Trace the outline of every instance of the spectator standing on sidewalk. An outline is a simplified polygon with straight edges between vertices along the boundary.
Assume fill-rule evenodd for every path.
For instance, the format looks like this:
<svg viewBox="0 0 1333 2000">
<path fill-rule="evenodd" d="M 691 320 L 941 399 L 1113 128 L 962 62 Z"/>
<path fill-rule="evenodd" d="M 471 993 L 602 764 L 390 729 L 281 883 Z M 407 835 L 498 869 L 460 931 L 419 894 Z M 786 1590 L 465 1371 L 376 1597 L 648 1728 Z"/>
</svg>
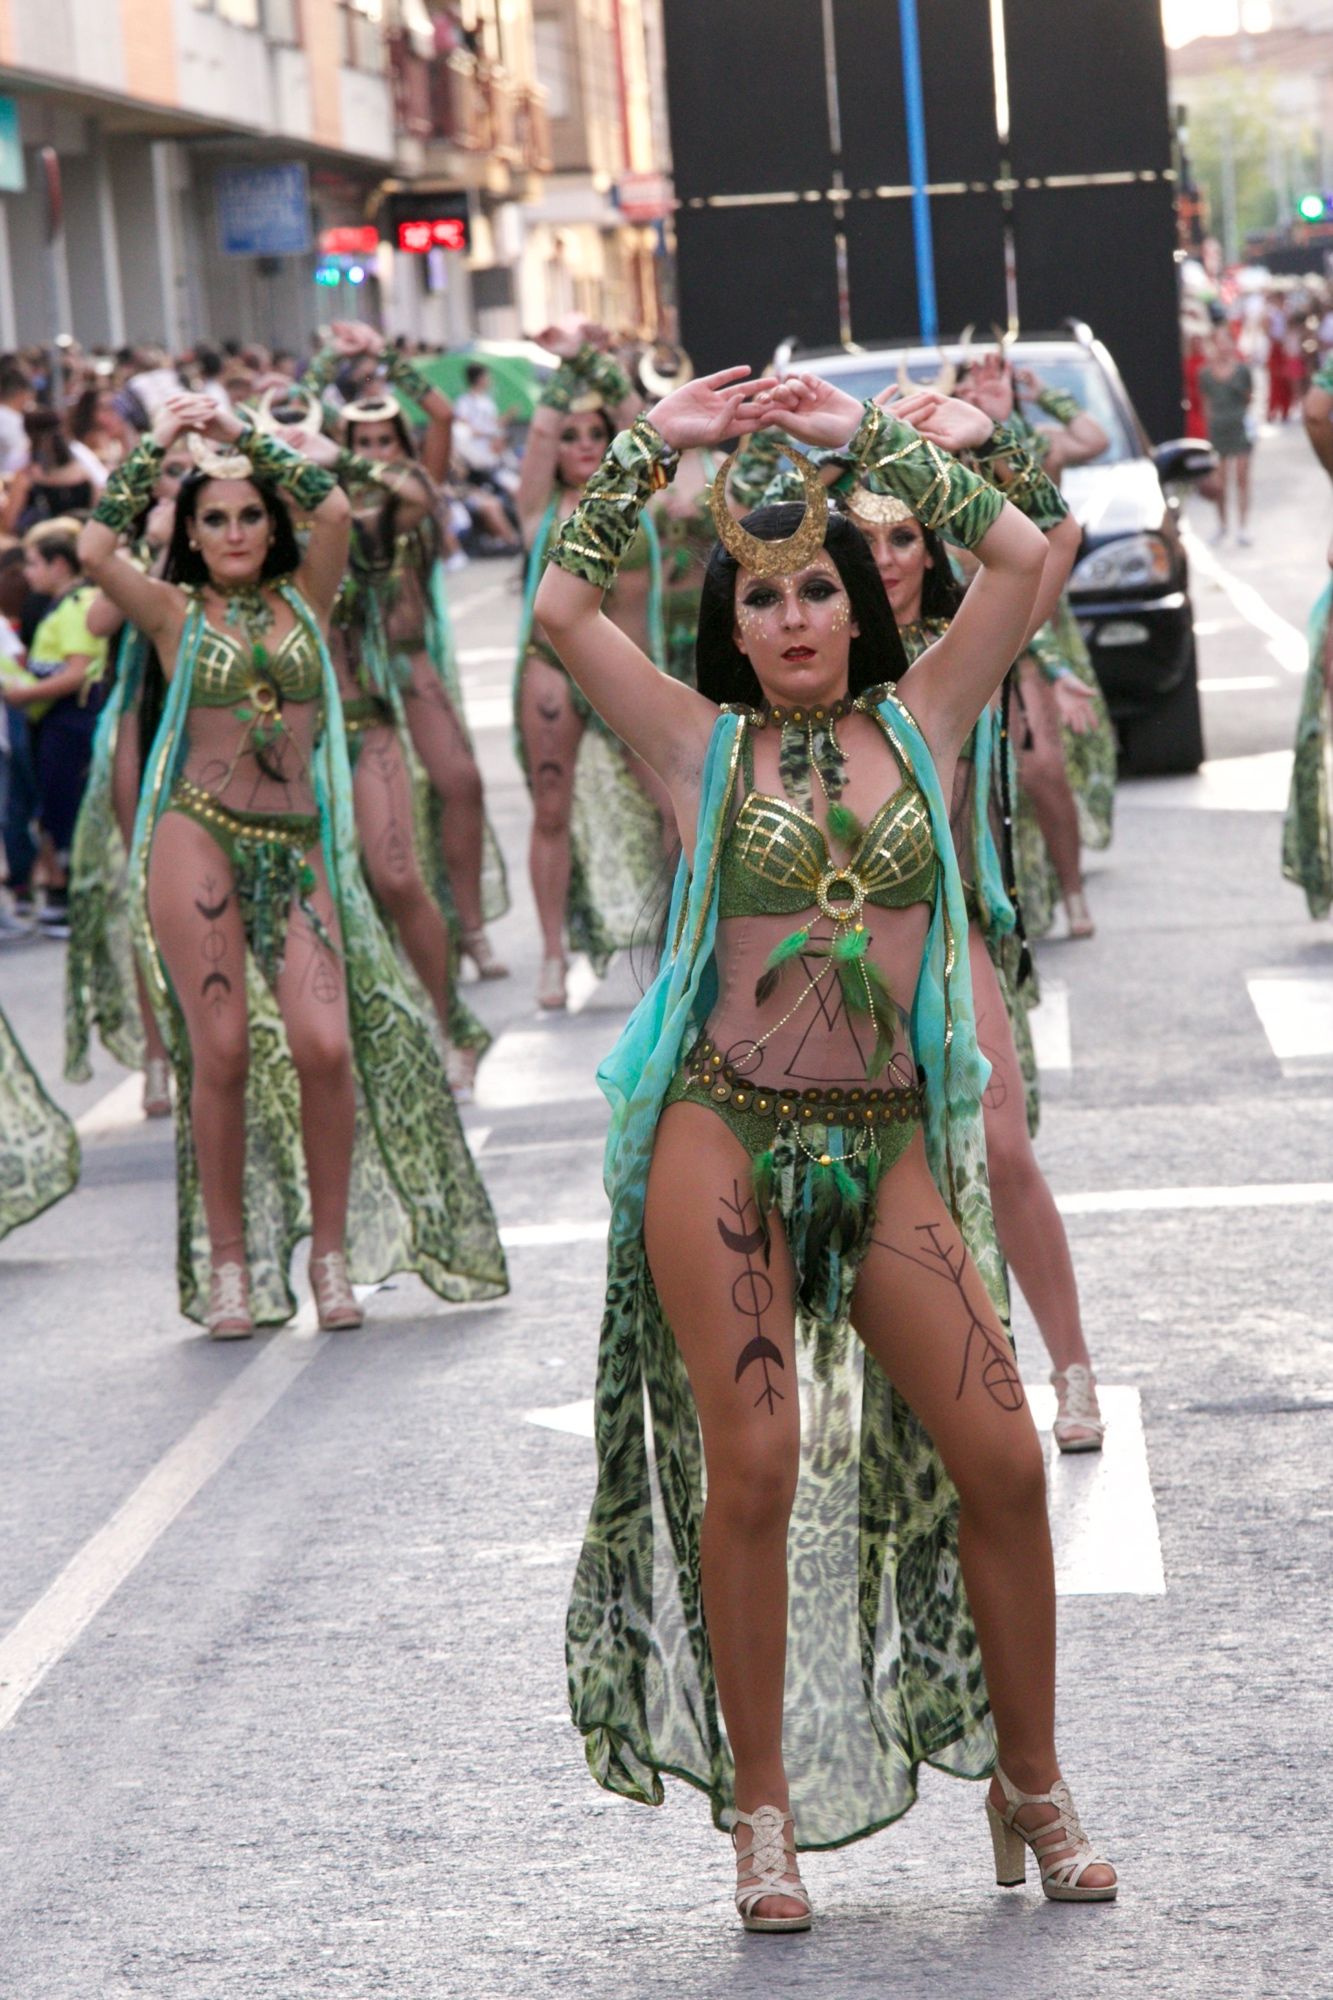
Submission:
<svg viewBox="0 0 1333 2000">
<path fill-rule="evenodd" d="M 14 362 L 5 362 L 0 368 L 0 475 L 9 476 L 21 470 L 28 462 L 31 447 L 23 416 L 34 407 L 34 395 L 32 385 L 27 373 Z"/>
<path fill-rule="evenodd" d="M 1239 353 L 1229 327 L 1219 325 L 1211 341 L 1207 361 L 1198 378 L 1207 416 L 1208 437 L 1220 461 L 1215 485 L 1207 497 L 1213 498 L 1218 510 L 1218 527 L 1213 540 L 1220 544 L 1227 536 L 1229 495 L 1234 484 L 1239 544 L 1249 546 L 1248 521 L 1252 440 L 1249 414 L 1253 391 L 1253 376 Z"/>
</svg>

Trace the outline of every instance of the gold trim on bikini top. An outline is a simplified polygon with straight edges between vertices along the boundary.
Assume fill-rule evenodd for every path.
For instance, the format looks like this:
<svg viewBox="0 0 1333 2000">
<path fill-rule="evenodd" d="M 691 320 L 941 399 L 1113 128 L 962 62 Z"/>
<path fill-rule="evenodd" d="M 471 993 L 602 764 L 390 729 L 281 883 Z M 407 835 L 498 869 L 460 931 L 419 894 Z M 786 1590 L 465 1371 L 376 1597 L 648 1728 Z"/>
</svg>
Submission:
<svg viewBox="0 0 1333 2000">
<path fill-rule="evenodd" d="M 937 858 L 928 806 L 914 783 L 906 778 L 874 816 L 856 853 L 845 865 L 833 860 L 824 831 L 813 817 L 787 800 L 752 791 L 743 802 L 727 842 L 728 871 L 742 869 L 754 883 L 802 900 L 783 911 L 815 905 L 832 919 L 854 916 L 865 902 L 891 907 L 905 907 L 933 896 Z"/>
<path fill-rule="evenodd" d="M 228 635 L 206 621 L 201 633 L 190 697 L 192 705 L 228 706 L 251 695 L 257 680 L 270 681 L 282 698 L 296 702 L 314 701 L 321 693 L 323 684 L 322 663 L 305 625 L 298 619 L 269 656 L 262 670 L 247 651 Z"/>
</svg>

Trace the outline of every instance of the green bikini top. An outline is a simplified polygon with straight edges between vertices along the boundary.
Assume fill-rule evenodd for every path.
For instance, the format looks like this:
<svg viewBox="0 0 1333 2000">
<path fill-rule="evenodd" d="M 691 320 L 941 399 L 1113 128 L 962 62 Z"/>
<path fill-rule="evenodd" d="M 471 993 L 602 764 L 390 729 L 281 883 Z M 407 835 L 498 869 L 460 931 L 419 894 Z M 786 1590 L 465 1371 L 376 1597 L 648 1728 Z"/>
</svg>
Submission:
<svg viewBox="0 0 1333 2000">
<path fill-rule="evenodd" d="M 298 620 L 261 664 L 254 659 L 249 649 L 207 622 L 201 634 L 190 698 L 192 706 L 233 707 L 252 695 L 257 679 L 272 683 L 282 701 L 309 702 L 319 698 L 324 684 L 320 653 L 302 620 Z"/>
<path fill-rule="evenodd" d="M 824 831 L 812 816 L 789 800 L 750 789 L 727 836 L 720 865 L 719 918 L 760 915 L 793 915 L 815 906 L 830 917 L 861 901 L 891 909 L 933 900 L 939 866 L 927 802 L 914 780 L 908 776 L 872 818 L 854 854 L 845 863 L 833 860 Z M 745 746 L 746 776 L 753 787 L 752 759 L 748 739 Z"/>
</svg>

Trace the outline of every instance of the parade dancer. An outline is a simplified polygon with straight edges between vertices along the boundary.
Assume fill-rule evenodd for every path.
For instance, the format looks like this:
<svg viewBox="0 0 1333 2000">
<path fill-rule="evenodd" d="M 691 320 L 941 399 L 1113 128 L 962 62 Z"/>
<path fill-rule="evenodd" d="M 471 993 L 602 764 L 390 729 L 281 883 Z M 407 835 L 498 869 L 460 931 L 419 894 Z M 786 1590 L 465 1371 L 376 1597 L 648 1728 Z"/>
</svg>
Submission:
<svg viewBox="0 0 1333 2000">
<path fill-rule="evenodd" d="M 1331 823 L 1329 767 L 1330 707 L 1333 697 L 1333 574 L 1329 576 L 1312 609 L 1308 626 L 1309 660 L 1297 725 L 1294 760 L 1282 842 L 1282 874 L 1303 889 L 1311 917 L 1322 921 L 1333 907 L 1333 827 Z M 1333 363 L 1331 359 L 1313 376 L 1302 407 L 1307 437 L 1323 469 L 1333 481 Z M 1333 570 L 1333 548 L 1330 544 L 1327 561 Z"/>
<path fill-rule="evenodd" d="M 464 711 L 444 582 L 439 484 L 449 470 L 452 407 L 444 394 L 371 326 L 339 322 L 332 343 L 313 363 L 305 382 L 318 390 L 351 356 L 364 355 L 386 371 L 386 384 L 369 384 L 338 412 L 347 449 L 365 460 L 415 467 L 418 478 L 429 482 L 431 504 L 398 532 L 386 589 L 385 637 L 397 667 L 411 740 L 434 794 L 433 834 L 443 860 L 447 914 L 456 913 L 459 947 L 483 979 L 505 978 L 507 969 L 496 956 L 483 926 L 509 908 L 501 849 L 485 819 L 483 785 Z M 403 404 L 415 403 L 425 414 L 428 430 L 419 456 Z"/>
<path fill-rule="evenodd" d="M 554 1011 L 566 1006 L 566 945 L 585 952 L 601 974 L 616 951 L 640 941 L 646 903 L 661 866 L 662 829 L 670 804 L 654 772 L 616 739 L 566 670 L 535 615 L 535 599 L 550 548 L 599 463 L 617 424 L 630 420 L 640 404 L 623 369 L 598 346 L 599 330 L 576 316 L 542 332 L 541 340 L 562 362 L 546 385 L 530 428 L 516 499 L 529 563 L 517 650 L 514 692 L 517 753 L 534 802 L 529 866 L 544 952 L 536 997 L 540 1007 Z M 662 618 L 662 558 L 658 532 L 651 510 L 644 513 L 608 598 L 607 614 L 659 668 L 667 661 Z"/>
<path fill-rule="evenodd" d="M 566 1624 L 571 1694 L 594 1774 L 613 1791 L 659 1803 L 665 1771 L 697 1783 L 737 1839 L 737 1903 L 747 1928 L 802 1929 L 811 1921 L 795 1850 L 840 1844 L 878 1828 L 911 1806 L 921 1761 L 992 1782 L 987 1803 L 1000 1882 L 1020 1881 L 1029 1844 L 1052 1899 L 1110 1900 L 1117 1881 L 1083 1836 L 1054 1753 L 1054 1585 L 1041 1450 L 1002 1322 L 1003 1276 L 991 1221 L 979 1105 L 988 1069 L 977 1047 L 964 930 L 967 919 L 946 804 L 961 749 L 1026 636 L 1047 555 L 1041 533 L 941 448 L 977 444 L 977 414 L 945 400 L 922 412 L 920 431 L 811 377 L 749 383 L 742 367 L 690 384 L 618 436 L 555 547 L 536 605 L 544 632 L 588 697 L 669 786 L 684 847 L 662 969 L 600 1075 L 613 1109 L 607 1159 L 612 1236 L 596 1404 L 599 1484 Z M 800 454 L 808 504 L 733 519 L 720 496 L 698 638 L 698 693 L 665 676 L 600 609 L 643 507 L 682 451 L 772 421 L 806 444 L 837 448 L 978 556 L 982 571 L 949 629 L 909 671 L 867 547 Z"/>
<path fill-rule="evenodd" d="M 153 1002 L 169 1027 L 180 1098 L 177 1128 L 181 1308 L 221 1338 L 241 1337 L 296 1310 L 287 1272 L 296 1240 L 311 1234 L 310 1280 L 322 1327 L 354 1328 L 363 1316 L 351 1285 L 410 1268 L 448 1299 L 492 1298 L 506 1289 L 503 1255 L 428 1026 L 406 994 L 390 947 L 366 895 L 355 856 L 345 738 L 324 632 L 346 565 L 350 507 L 332 474 L 202 397 L 168 401 L 150 437 L 112 478 L 80 545 L 89 574 L 155 646 L 170 688 L 145 775 L 130 864 L 132 919 Z M 199 468 L 181 484 L 164 578 L 148 577 L 117 552 L 120 539 L 141 513 L 168 449 L 186 432 Z M 247 998 L 253 980 L 276 999 L 282 1033 L 269 1032 L 264 1006 Z M 310 521 L 304 556 L 293 533 L 292 509 Z"/>
</svg>

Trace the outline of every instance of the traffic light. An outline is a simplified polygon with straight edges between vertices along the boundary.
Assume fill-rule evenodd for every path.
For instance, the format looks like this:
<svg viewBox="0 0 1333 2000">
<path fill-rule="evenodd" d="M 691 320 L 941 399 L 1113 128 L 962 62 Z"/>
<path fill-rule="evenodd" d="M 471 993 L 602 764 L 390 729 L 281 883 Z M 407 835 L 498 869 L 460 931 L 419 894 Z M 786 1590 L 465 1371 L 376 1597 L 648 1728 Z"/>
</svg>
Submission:
<svg viewBox="0 0 1333 2000">
<path fill-rule="evenodd" d="M 337 287 L 342 281 L 342 271 L 338 265 L 325 263 L 318 266 L 315 272 L 315 284 L 325 287 Z"/>
<path fill-rule="evenodd" d="M 1312 223 L 1333 219 L 1333 195 L 1311 191 L 1301 195 L 1296 204 L 1297 215 L 1304 221 Z"/>
</svg>

